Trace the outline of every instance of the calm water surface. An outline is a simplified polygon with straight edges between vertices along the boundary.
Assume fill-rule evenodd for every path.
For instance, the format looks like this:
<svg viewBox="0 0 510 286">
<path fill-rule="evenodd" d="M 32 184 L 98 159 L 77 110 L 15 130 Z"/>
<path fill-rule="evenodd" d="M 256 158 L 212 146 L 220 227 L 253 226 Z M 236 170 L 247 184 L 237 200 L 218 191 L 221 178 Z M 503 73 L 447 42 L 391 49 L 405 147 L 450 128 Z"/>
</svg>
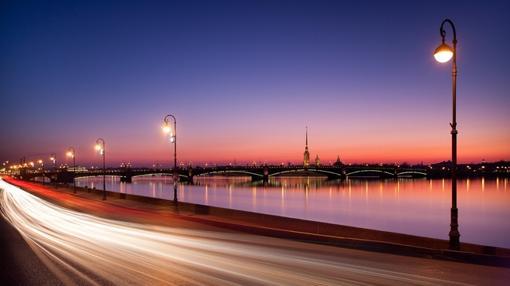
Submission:
<svg viewBox="0 0 510 286">
<path fill-rule="evenodd" d="M 288 177 L 274 178 L 266 185 L 251 183 L 250 178 L 237 178 L 213 177 L 211 178 L 197 178 L 194 185 L 179 185 L 178 196 L 180 201 L 318 221 L 445 239 L 448 239 L 451 199 L 451 180 L 443 179 L 355 180 L 337 181 L 328 181 L 324 178 L 310 177 Z M 510 183 L 508 178 L 490 179 L 479 178 L 458 180 L 458 204 L 461 241 L 510 248 Z M 107 189 L 113 191 L 167 199 L 173 199 L 173 183 L 170 177 L 134 177 L 132 183 L 120 183 L 119 177 L 107 177 Z M 102 188 L 102 177 L 77 178 L 77 186 Z"/>
</svg>

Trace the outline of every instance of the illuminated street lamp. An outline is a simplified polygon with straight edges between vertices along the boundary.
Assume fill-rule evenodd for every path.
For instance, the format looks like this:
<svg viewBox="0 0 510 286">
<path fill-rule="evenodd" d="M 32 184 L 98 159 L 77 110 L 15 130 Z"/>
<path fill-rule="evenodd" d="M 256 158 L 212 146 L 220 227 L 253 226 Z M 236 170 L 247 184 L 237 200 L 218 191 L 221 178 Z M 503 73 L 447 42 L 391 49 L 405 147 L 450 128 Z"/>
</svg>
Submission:
<svg viewBox="0 0 510 286">
<path fill-rule="evenodd" d="M 51 153 L 50 156 L 50 161 L 52 161 L 53 165 L 53 169 L 56 174 L 58 170 L 57 171 L 56 160 L 56 155 L 55 153 Z M 57 178 L 55 180 L 55 187 L 58 188 L 58 175 L 57 173 Z"/>
<path fill-rule="evenodd" d="M 457 124 L 456 119 L 456 91 L 457 69 L 456 57 L 457 53 L 456 47 L 457 43 L 456 32 L 455 26 L 451 20 L 445 19 L 441 24 L 440 29 L 440 33 L 442 40 L 442 42 L 434 52 L 434 56 L 437 61 L 441 63 L 445 63 L 452 59 L 452 122 L 450 122 L 452 139 L 452 168 L 451 172 L 452 178 L 452 199 L 450 232 L 449 233 L 449 243 L 451 249 L 460 249 L 460 234 L 458 228 L 457 190 L 457 180 L 456 176 L 457 166 L 457 136 L 458 132 L 456 128 Z M 446 33 L 443 26 L 447 23 L 451 26 L 453 33 L 453 48 L 449 46 L 445 43 Z"/>
<path fill-rule="evenodd" d="M 102 154 L 103 166 L 103 200 L 106 200 L 106 187 L 105 178 L 106 174 L 105 163 L 105 143 L 104 139 L 100 138 L 99 137 L 96 141 L 95 149 L 101 156 Z"/>
<path fill-rule="evenodd" d="M 56 167 L 56 154 L 52 153 L 51 155 L 50 153 L 50 162 L 51 160 L 55 169 Z"/>
<path fill-rule="evenodd" d="M 45 182 L 45 176 L 44 163 L 42 159 L 39 159 L 37 162 L 41 165 L 41 169 L 42 181 L 43 185 Z"/>
<path fill-rule="evenodd" d="M 76 176 L 76 171 L 75 154 L 75 150 L 73 147 L 69 147 L 67 153 L 66 151 L 66 156 L 73 159 L 73 192 L 76 193 L 76 180 L 75 182 Z"/>
<path fill-rule="evenodd" d="M 164 133 L 169 135 L 170 142 L 174 144 L 174 166 L 173 171 L 174 191 L 174 202 L 177 202 L 177 186 L 179 178 L 178 174 L 177 165 L 177 157 L 176 136 L 176 117 L 170 114 L 165 116 L 163 122 L 163 126 L 162 128 Z M 174 119 L 173 120 L 173 130 L 170 122 L 170 118 Z"/>
</svg>

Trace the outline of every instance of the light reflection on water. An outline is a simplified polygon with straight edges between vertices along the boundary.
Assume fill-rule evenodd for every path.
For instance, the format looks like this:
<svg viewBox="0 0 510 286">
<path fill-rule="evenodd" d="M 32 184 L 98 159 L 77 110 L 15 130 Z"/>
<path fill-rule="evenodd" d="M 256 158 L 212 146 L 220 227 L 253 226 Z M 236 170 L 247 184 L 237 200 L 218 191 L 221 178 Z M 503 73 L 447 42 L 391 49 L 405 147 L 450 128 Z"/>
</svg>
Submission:
<svg viewBox="0 0 510 286">
<path fill-rule="evenodd" d="M 451 181 L 447 179 L 354 180 L 332 181 L 317 177 L 288 177 L 272 178 L 268 184 L 252 183 L 250 178 L 236 177 L 196 178 L 194 185 L 179 184 L 178 197 L 180 201 L 311 220 L 446 239 L 448 238 L 450 209 L 451 205 Z M 458 201 L 461 241 L 504 247 L 510 247 L 510 187 L 507 178 L 487 179 L 458 179 Z M 120 183 L 118 177 L 107 177 L 107 189 L 119 192 L 166 199 L 173 199 L 173 183 L 171 177 L 134 177 L 132 183 Z M 102 189 L 102 177 L 77 178 L 77 185 Z"/>
</svg>

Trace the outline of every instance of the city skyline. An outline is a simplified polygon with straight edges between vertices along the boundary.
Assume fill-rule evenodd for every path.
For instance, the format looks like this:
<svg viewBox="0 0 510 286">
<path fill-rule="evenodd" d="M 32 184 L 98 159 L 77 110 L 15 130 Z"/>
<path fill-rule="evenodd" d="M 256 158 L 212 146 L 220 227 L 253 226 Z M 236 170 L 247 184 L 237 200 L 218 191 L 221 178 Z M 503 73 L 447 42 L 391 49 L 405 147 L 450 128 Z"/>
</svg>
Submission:
<svg viewBox="0 0 510 286">
<path fill-rule="evenodd" d="M 310 126 L 310 159 L 318 154 L 323 162 L 334 162 L 338 155 L 344 162 L 392 162 L 431 163 L 450 160 L 450 68 L 435 62 L 431 54 L 438 43 L 438 23 L 446 14 L 459 24 L 459 96 L 458 101 L 459 163 L 510 160 L 510 121 L 508 89 L 509 59 L 503 56 L 510 47 L 510 40 L 501 36 L 510 33 L 504 2 L 481 5 L 448 3 L 439 12 L 434 6 L 417 3 L 353 4 L 349 6 L 331 2 L 305 3 L 295 6 L 288 2 L 263 2 L 244 4 L 229 2 L 218 2 L 199 9 L 192 4 L 159 3 L 150 5 L 127 3 L 120 8 L 113 3 L 53 3 L 49 5 L 5 3 L 0 28 L 5 40 L 0 47 L 2 88 L 0 159 L 15 161 L 24 156 L 54 153 L 62 160 L 69 145 L 75 147 L 77 164 L 95 164 L 101 160 L 93 148 L 96 137 L 103 137 L 107 143 L 109 165 L 125 162 L 144 164 L 172 161 L 172 146 L 161 132 L 161 119 L 167 113 L 175 114 L 179 121 L 179 162 L 298 162 L 302 160 L 304 126 Z"/>
</svg>

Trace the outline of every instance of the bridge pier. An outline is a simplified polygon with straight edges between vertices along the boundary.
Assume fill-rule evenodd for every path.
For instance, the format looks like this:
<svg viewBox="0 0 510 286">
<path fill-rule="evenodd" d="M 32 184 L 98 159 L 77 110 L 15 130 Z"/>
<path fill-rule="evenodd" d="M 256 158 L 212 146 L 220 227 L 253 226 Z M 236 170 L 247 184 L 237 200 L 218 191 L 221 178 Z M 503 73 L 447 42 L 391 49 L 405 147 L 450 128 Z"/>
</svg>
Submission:
<svg viewBox="0 0 510 286">
<path fill-rule="evenodd" d="M 193 177 L 194 179 L 193 168 L 190 166 L 189 165 L 187 172 L 188 170 L 187 176 L 187 180 L 189 184 L 193 184 Z"/>
<path fill-rule="evenodd" d="M 67 171 L 66 169 L 65 171 L 57 173 L 56 178 L 56 182 L 61 183 L 67 184 L 68 183 L 73 183 L 75 178 L 75 174 Z M 54 181 L 53 180 L 50 176 L 50 181 Z"/>
<path fill-rule="evenodd" d="M 263 181 L 264 183 L 268 183 L 269 181 L 269 170 L 267 166 L 265 166 L 263 170 Z"/>
</svg>

